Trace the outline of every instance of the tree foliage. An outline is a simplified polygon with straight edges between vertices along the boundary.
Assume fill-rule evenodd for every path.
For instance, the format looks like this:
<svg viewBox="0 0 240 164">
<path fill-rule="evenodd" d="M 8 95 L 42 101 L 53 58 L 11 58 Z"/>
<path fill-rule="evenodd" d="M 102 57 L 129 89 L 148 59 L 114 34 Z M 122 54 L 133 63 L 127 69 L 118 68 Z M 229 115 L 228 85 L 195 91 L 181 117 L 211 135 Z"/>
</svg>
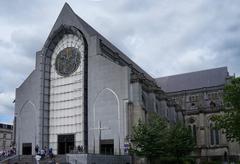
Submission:
<svg viewBox="0 0 240 164">
<path fill-rule="evenodd" d="M 240 78 L 234 78 L 236 79 L 232 79 L 229 84 L 227 84 L 224 88 L 224 95 L 223 100 L 224 98 L 224 103 L 226 107 L 223 114 L 215 116 L 212 117 L 212 120 L 215 121 L 215 125 L 217 129 L 223 129 L 223 131 L 226 135 L 227 139 L 230 141 L 236 141 L 240 142 L 240 96 Z"/>
<path fill-rule="evenodd" d="M 168 124 L 165 120 L 154 114 L 151 114 L 149 118 L 148 122 L 144 123 L 140 120 L 138 123 L 133 129 L 133 133 L 131 139 L 133 144 L 130 150 L 133 153 L 137 155 L 147 157 L 151 162 L 151 159 L 163 157 L 174 157 L 178 158 L 178 159 L 187 155 L 193 150 L 194 146 L 193 137 L 192 139 L 191 131 L 182 124 L 178 123 L 176 125 L 172 125 Z"/>
<path fill-rule="evenodd" d="M 138 123 L 134 128 L 133 126 L 133 134 L 131 139 L 133 143 L 133 147 L 132 145 L 130 152 L 131 151 L 137 155 L 146 157 L 150 159 L 163 155 L 165 151 L 167 144 L 167 136 L 166 138 L 167 130 L 167 125 L 165 121 L 159 117 L 155 115 L 151 115 L 148 122 L 147 123 L 143 123 L 140 119 Z"/>
<path fill-rule="evenodd" d="M 168 154 L 169 152 L 170 156 L 174 156 L 178 158 L 183 157 L 190 154 L 193 151 L 195 143 L 194 145 L 194 142 L 193 137 L 190 129 L 185 127 L 183 124 L 179 123 L 172 125 L 169 130 L 168 145 Z"/>
</svg>

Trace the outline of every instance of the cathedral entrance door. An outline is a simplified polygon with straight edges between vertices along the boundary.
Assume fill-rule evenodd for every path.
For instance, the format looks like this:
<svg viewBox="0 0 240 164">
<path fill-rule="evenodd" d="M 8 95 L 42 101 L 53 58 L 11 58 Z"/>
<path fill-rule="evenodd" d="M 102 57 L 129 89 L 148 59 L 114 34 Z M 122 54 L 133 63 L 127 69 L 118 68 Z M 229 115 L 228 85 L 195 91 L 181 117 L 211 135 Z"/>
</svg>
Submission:
<svg viewBox="0 0 240 164">
<path fill-rule="evenodd" d="M 68 153 L 72 150 L 74 149 L 74 134 L 70 134 L 66 135 L 58 135 L 58 154 L 64 154 Z"/>
<path fill-rule="evenodd" d="M 100 154 L 111 155 L 115 154 L 114 153 L 114 140 L 101 140 L 100 143 Z"/>
<path fill-rule="evenodd" d="M 32 143 L 23 143 L 22 146 L 22 154 L 25 155 L 31 155 L 32 153 Z"/>
</svg>

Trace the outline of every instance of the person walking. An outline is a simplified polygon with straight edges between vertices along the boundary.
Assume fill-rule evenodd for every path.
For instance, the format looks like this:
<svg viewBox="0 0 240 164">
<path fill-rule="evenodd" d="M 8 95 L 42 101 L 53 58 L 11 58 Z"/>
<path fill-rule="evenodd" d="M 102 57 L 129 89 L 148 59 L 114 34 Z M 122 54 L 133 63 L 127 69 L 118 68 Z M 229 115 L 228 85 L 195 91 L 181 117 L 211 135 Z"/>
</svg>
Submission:
<svg viewBox="0 0 240 164">
<path fill-rule="evenodd" d="M 39 146 L 37 144 L 35 147 L 35 154 L 38 154 L 39 150 Z"/>
</svg>

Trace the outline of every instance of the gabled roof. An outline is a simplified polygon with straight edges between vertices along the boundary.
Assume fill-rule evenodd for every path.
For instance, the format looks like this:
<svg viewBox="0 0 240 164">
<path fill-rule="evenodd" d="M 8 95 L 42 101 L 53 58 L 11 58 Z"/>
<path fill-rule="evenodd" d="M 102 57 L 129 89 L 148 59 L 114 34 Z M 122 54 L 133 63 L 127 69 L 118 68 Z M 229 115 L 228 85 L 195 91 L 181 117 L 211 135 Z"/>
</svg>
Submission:
<svg viewBox="0 0 240 164">
<path fill-rule="evenodd" d="M 205 70 L 194 72 L 187 73 L 170 76 L 162 77 L 156 79 L 158 85 L 166 92 L 175 92 L 188 90 L 204 88 L 218 86 L 224 85 L 229 75 L 227 68 L 228 67 L 219 67 L 221 68 L 217 68 Z"/>
<path fill-rule="evenodd" d="M 75 27 L 81 29 L 83 33 L 87 33 L 90 36 L 97 36 L 97 38 L 101 40 L 104 44 L 114 51 L 118 53 L 120 58 L 130 65 L 139 72 L 143 74 L 145 78 L 155 83 L 155 79 L 152 77 L 142 69 L 127 56 L 110 42 L 104 37 L 94 29 L 87 23 L 77 15 L 74 12 L 71 8 L 67 3 L 65 3 L 54 25 L 48 37 L 49 39 L 57 29 L 62 25 L 74 26 Z M 44 43 L 47 44 L 47 43 L 48 42 Z"/>
<path fill-rule="evenodd" d="M 78 16 L 77 16 L 69 5 L 68 3 L 65 3 L 54 25 L 49 35 L 49 36 L 55 31 L 62 25 L 66 25 L 78 27 L 83 27 L 80 29 L 84 30 L 82 29 L 87 30 L 82 32 L 86 32 L 90 35 L 97 35 L 98 33 L 98 32 L 94 30 L 94 29 Z"/>
</svg>

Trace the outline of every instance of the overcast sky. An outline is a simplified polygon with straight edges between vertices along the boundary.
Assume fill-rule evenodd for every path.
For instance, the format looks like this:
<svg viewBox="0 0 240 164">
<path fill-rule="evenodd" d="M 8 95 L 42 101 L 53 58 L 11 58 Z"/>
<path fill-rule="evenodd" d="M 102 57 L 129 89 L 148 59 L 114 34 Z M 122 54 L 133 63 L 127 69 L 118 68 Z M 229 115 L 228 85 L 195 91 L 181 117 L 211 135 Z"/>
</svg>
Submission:
<svg viewBox="0 0 240 164">
<path fill-rule="evenodd" d="M 157 77 L 217 67 L 227 66 L 229 70 L 230 74 L 240 75 L 240 0 L 234 0 L 230 1 L 226 0 L 217 1 L 201 0 L 158 0 L 89 0 L 78 0 L 74 1 L 67 1 L 74 11 L 83 19 L 115 45 L 151 75 Z M 8 0 L 1 0 L 0 3 L 0 122 L 12 122 L 14 107 L 13 101 L 15 97 L 15 90 L 31 72 L 34 68 L 35 60 L 35 52 L 41 49 L 65 1 L 57 0 L 34 0 L 30 1 L 16 0 L 12 1 Z"/>
</svg>

